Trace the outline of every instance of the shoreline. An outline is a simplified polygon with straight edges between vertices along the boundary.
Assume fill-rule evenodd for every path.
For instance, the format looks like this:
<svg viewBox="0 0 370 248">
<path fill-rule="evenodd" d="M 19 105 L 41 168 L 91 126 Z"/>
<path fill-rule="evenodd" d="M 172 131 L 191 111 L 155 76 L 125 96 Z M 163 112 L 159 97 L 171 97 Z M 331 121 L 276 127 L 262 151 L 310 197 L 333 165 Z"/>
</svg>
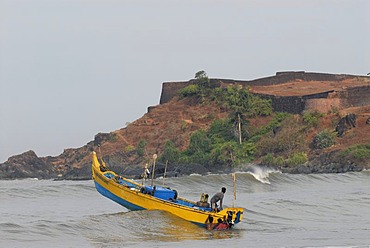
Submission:
<svg viewBox="0 0 370 248">
<path fill-rule="evenodd" d="M 271 166 L 251 163 L 233 168 L 218 168 L 214 170 L 205 170 L 203 166 L 194 165 L 191 167 L 197 167 L 201 170 L 180 170 L 179 167 L 183 167 L 184 165 L 177 166 L 172 169 L 169 169 L 166 174 L 166 178 L 184 177 L 188 176 L 197 175 L 201 176 L 229 174 L 233 173 L 268 174 L 272 173 L 295 174 L 307 175 L 312 174 L 342 174 L 346 173 L 368 171 L 368 168 L 354 164 L 340 165 L 335 163 L 325 166 L 314 166 L 311 161 L 304 164 L 293 168 L 285 167 L 278 168 Z M 65 180 L 72 181 L 81 181 L 92 180 L 90 168 L 87 171 L 85 168 L 79 169 L 72 170 L 64 176 L 45 177 L 41 176 L 25 177 L 0 177 L 0 180 L 25 180 L 29 179 L 40 180 L 46 180 L 61 181 Z M 125 177 L 135 180 L 139 180 L 143 178 L 140 175 L 141 167 L 128 173 L 118 173 L 116 172 L 120 170 L 116 167 L 110 169 Z M 159 164 L 157 168 L 156 167 L 155 179 L 163 178 L 163 165 Z"/>
</svg>

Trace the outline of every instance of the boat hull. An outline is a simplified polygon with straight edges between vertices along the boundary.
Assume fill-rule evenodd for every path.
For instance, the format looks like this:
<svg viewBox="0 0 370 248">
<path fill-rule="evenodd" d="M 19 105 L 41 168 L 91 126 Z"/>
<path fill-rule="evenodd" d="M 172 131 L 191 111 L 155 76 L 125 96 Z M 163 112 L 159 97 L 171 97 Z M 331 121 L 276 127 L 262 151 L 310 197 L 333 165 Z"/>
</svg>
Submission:
<svg viewBox="0 0 370 248">
<path fill-rule="evenodd" d="M 134 204 L 130 203 L 130 202 L 125 200 L 120 197 L 115 195 L 105 188 L 99 184 L 100 183 L 95 182 L 95 186 L 97 190 L 99 193 L 115 202 L 130 210 L 145 210 L 145 208 L 143 208 Z"/>
<path fill-rule="evenodd" d="M 130 210 L 161 210 L 169 212 L 179 217 L 196 224 L 203 226 L 205 226 L 211 222 L 215 224 L 220 221 L 231 220 L 235 225 L 242 220 L 243 212 L 244 208 L 226 208 L 219 212 L 213 212 L 209 209 L 198 207 L 196 203 L 182 198 L 164 200 L 147 193 L 143 193 L 143 189 L 142 185 L 128 179 L 118 176 L 115 172 L 103 169 L 97 158 L 95 153 L 93 153 L 92 175 L 97 191 L 104 196 Z"/>
</svg>

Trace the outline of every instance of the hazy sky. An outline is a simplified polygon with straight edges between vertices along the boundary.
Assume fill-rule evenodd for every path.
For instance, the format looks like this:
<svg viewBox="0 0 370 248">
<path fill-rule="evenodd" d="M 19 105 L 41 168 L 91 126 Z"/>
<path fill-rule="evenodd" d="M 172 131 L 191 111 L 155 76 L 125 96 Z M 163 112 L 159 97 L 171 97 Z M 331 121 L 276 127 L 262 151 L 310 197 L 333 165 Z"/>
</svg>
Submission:
<svg viewBox="0 0 370 248">
<path fill-rule="evenodd" d="M 40 156 L 59 155 L 66 148 L 80 147 L 91 141 L 98 132 L 108 132 L 121 128 L 145 114 L 148 106 L 159 104 L 162 82 L 192 79 L 197 71 L 205 70 L 209 77 L 240 79 L 252 79 L 274 75 L 276 71 L 294 70 L 365 75 L 370 71 L 370 0 L 288 0 L 284 1 L 272 0 L 239 1 L 235 0 L 36 0 L 0 0 L 0 162 L 6 161 L 8 157 L 32 149 Z"/>
</svg>

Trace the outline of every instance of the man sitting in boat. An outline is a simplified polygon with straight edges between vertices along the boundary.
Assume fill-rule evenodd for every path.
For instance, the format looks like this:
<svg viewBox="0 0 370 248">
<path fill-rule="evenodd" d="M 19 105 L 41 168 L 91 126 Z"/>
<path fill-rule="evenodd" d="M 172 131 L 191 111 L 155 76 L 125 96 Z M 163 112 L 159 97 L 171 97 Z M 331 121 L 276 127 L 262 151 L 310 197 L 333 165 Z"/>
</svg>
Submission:
<svg viewBox="0 0 370 248">
<path fill-rule="evenodd" d="M 196 204 L 197 206 L 209 208 L 210 206 L 210 204 L 208 202 L 209 195 L 204 193 L 202 193 L 200 200 L 201 201 L 196 202 Z"/>
<path fill-rule="evenodd" d="M 221 210 L 222 210 L 222 206 L 224 195 L 226 191 L 226 188 L 224 187 L 222 187 L 221 192 L 216 193 L 211 199 L 211 205 L 212 211 L 217 212 Z M 217 203 L 217 202 L 221 202 L 220 203 L 219 209 Z"/>
</svg>

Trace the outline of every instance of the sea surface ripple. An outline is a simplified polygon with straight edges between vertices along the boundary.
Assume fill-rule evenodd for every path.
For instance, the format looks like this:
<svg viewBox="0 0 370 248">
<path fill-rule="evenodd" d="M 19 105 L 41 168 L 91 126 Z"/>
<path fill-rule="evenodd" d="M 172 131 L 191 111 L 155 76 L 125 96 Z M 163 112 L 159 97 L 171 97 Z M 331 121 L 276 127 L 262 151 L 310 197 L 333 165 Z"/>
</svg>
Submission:
<svg viewBox="0 0 370 248">
<path fill-rule="evenodd" d="M 246 247 L 370 247 L 370 171 L 340 174 L 324 174 L 302 175 L 283 174 L 276 171 L 255 167 L 248 173 L 236 173 L 236 206 L 245 208 L 243 221 L 230 230 L 221 232 L 206 230 L 163 211 L 129 211 L 99 194 L 95 189 L 93 181 L 59 181 L 31 179 L 8 181 L 0 181 L 0 247 L 179 247 L 204 247 L 215 246 Z M 165 185 L 177 190 L 180 196 L 194 200 L 199 200 L 201 193 L 215 194 L 223 186 L 227 187 L 224 204 L 229 206 L 233 205 L 233 182 L 230 174 L 202 176 L 198 175 L 176 178 L 156 179 L 156 185 Z"/>
</svg>

